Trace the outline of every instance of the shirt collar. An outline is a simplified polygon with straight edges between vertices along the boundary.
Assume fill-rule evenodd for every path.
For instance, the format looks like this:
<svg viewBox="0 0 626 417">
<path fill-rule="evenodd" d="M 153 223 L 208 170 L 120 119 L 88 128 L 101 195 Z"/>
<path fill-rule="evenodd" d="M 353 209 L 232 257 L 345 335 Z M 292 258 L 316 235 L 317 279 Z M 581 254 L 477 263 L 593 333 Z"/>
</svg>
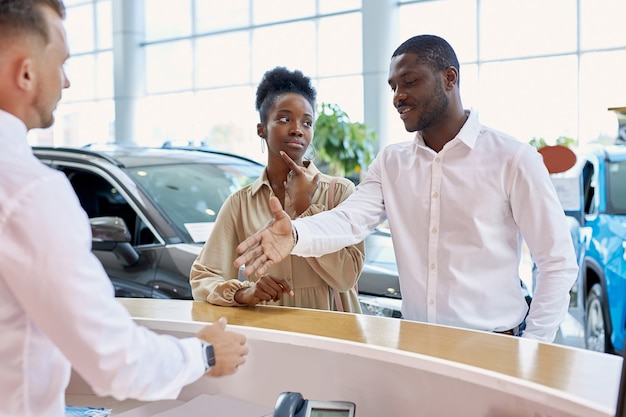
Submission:
<svg viewBox="0 0 626 417">
<path fill-rule="evenodd" d="M 14 152 L 20 154 L 32 154 L 32 149 L 28 142 L 27 137 L 28 130 L 24 122 L 14 115 L 0 109 L 0 139 L 2 142 L 2 146 L 5 152 Z"/>
<path fill-rule="evenodd" d="M 254 195 L 265 185 L 266 185 L 271 188 L 270 185 L 267 175 L 267 166 L 263 171 L 262 175 L 257 178 L 251 185 L 251 191 L 252 195 Z"/>
<path fill-rule="evenodd" d="M 467 110 L 468 118 L 456 137 L 462 142 L 465 143 L 471 150 L 475 145 L 481 130 L 481 125 L 478 119 L 476 111 Z"/>
<path fill-rule="evenodd" d="M 253 182 L 251 186 L 251 192 L 253 196 L 261 189 L 265 186 L 269 187 L 271 190 L 271 186 L 267 174 L 267 166 L 263 171 L 262 175 Z M 320 172 L 317 168 L 312 161 L 307 161 L 308 165 L 306 168 L 305 174 L 309 179 L 313 178 L 316 174 Z"/>
<path fill-rule="evenodd" d="M 460 130 L 457 134 L 452 140 L 457 139 L 462 142 L 471 149 L 475 146 L 478 136 L 481 130 L 481 125 L 478 119 L 476 111 L 466 110 L 468 117 L 466 121 Z M 415 139 L 418 144 L 426 146 L 423 137 L 421 136 L 421 132 L 417 131 Z"/>
</svg>

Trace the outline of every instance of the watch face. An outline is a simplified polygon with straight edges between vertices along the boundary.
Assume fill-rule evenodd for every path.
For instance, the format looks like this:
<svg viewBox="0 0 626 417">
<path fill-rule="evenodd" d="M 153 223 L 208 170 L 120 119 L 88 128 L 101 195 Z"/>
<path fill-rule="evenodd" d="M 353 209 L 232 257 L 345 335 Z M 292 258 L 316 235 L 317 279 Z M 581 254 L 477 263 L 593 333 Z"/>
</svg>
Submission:
<svg viewBox="0 0 626 417">
<path fill-rule="evenodd" d="M 203 347 L 206 360 L 206 365 L 207 363 L 208 367 L 213 367 L 215 364 L 215 358 L 213 346 L 210 344 L 204 344 Z"/>
</svg>

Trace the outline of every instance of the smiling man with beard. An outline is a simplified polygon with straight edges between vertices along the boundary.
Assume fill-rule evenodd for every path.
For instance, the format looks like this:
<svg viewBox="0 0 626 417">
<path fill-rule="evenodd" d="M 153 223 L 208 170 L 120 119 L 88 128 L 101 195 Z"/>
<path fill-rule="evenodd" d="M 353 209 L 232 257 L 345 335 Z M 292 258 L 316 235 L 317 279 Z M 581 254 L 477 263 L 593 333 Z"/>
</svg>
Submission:
<svg viewBox="0 0 626 417">
<path fill-rule="evenodd" d="M 392 54 L 388 81 L 393 93 L 393 102 L 407 131 L 416 133 L 413 141 L 386 146 L 372 163 L 365 178 L 348 198 L 333 210 L 292 221 L 283 213 L 279 200 L 269 199 L 275 222 L 240 243 L 235 266 L 246 265 L 244 275 L 261 275 L 272 265 L 290 253 L 306 257 L 317 256 L 360 241 L 387 218 L 392 234 L 403 300 L 402 312 L 405 319 L 515 335 L 551 342 L 567 312 L 570 289 L 576 279 L 578 267 L 566 219 L 541 156 L 530 145 L 481 124 L 475 112 L 463 109 L 459 88 L 460 66 L 454 50 L 444 39 L 431 35 L 421 35 L 408 39 Z M 520 284 L 519 269 L 523 239 L 527 243 L 539 272 L 533 301 L 529 308 Z M 297 165 L 291 168 L 298 175 Z"/>
</svg>

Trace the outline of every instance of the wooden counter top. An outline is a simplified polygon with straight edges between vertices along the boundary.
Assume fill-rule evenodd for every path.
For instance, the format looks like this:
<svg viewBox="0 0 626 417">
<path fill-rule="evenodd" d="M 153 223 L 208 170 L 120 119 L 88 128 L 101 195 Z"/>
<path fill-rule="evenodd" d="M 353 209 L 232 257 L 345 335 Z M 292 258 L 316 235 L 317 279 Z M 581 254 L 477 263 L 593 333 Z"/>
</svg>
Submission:
<svg viewBox="0 0 626 417">
<path fill-rule="evenodd" d="M 345 340 L 410 352 L 476 367 L 517 378 L 558 390 L 608 408 L 616 401 L 622 362 L 621 357 L 553 344 L 542 343 L 527 339 L 485 332 L 481 332 L 396 319 L 316 310 L 266 306 L 248 307 L 220 307 L 203 302 L 178 300 L 130 299 L 118 298 L 134 318 L 180 321 L 213 322 L 223 316 L 227 318 L 228 324 L 301 333 Z"/>
</svg>

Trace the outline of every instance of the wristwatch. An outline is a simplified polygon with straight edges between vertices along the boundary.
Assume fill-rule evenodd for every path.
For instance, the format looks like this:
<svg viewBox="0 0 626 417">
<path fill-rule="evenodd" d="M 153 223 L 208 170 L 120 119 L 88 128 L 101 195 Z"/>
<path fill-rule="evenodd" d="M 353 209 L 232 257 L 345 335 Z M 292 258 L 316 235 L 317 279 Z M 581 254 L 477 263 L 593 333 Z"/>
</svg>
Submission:
<svg viewBox="0 0 626 417">
<path fill-rule="evenodd" d="M 209 371 L 216 363 L 215 357 L 214 350 L 213 346 L 209 343 L 207 343 L 200 339 L 202 352 L 202 356 L 205 368 L 205 373 Z"/>
</svg>

